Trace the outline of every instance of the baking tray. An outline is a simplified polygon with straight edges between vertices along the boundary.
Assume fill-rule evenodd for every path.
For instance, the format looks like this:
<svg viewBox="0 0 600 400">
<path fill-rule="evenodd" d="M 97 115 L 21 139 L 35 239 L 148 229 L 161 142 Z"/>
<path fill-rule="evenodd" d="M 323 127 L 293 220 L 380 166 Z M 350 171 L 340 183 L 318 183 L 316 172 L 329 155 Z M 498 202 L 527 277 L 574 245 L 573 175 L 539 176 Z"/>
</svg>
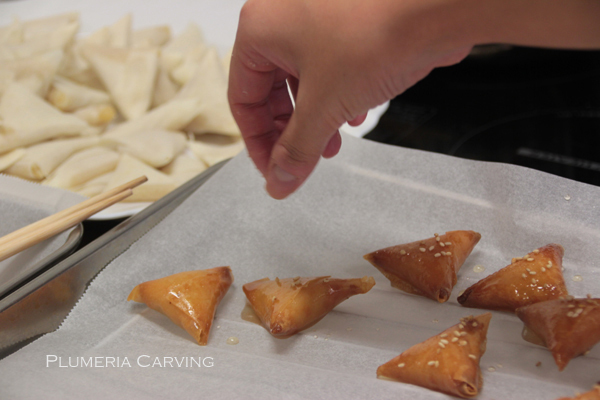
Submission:
<svg viewBox="0 0 600 400">
<path fill-rule="evenodd" d="M 99 271 L 166 216 L 224 165 L 226 160 L 208 169 L 134 216 L 127 219 L 88 245 L 74 253 L 64 260 L 39 274 L 29 281 L 0 299 L 0 359 L 20 348 L 36 337 L 56 329 L 77 302 L 89 283 Z M 80 236 L 82 228 L 77 227 L 70 236 L 70 243 Z"/>
<path fill-rule="evenodd" d="M 70 229 L 69 229 L 65 242 L 57 249 L 44 258 L 32 264 L 27 268 L 27 272 L 23 273 L 17 273 L 17 270 L 10 278 L 0 281 L 0 299 L 5 297 L 17 288 L 25 284 L 35 276 L 50 268 L 55 264 L 66 257 L 75 250 L 82 238 L 84 229 L 81 223 Z M 16 269 L 29 258 L 28 249 L 2 262 L 7 264 L 8 268 Z"/>
</svg>

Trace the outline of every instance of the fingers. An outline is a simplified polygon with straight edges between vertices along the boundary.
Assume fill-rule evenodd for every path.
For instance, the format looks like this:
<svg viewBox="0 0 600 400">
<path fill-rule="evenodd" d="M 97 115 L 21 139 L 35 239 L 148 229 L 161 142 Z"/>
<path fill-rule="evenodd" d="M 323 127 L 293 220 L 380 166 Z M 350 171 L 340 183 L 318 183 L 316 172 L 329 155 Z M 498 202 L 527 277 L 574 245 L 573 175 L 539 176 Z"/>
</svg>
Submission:
<svg viewBox="0 0 600 400">
<path fill-rule="evenodd" d="M 353 126 L 358 126 L 362 124 L 366 119 L 367 117 L 367 113 L 363 114 L 362 114 L 349 121 L 348 122 L 349 125 L 355 127 Z"/>
<path fill-rule="evenodd" d="M 287 89 L 286 82 L 287 74 L 274 66 L 266 68 L 265 63 L 261 64 L 262 70 L 257 70 L 252 68 L 253 63 L 243 62 L 243 55 L 234 53 L 231 63 L 228 95 L 231 111 L 242 133 L 249 155 L 261 173 L 266 176 L 272 148 L 287 125 L 293 108 Z"/>
<path fill-rule="evenodd" d="M 299 94 L 296 104 L 296 108 L 286 128 L 273 148 L 266 178 L 267 182 L 266 187 L 267 192 L 275 199 L 283 199 L 298 189 L 313 171 L 321 156 L 332 157 L 339 151 L 341 144 L 341 138 L 337 130 L 341 123 L 335 117 L 329 117 L 321 108 L 329 110 L 326 103 L 319 104 L 315 101 L 311 101 L 309 97 L 303 97 Z"/>
</svg>

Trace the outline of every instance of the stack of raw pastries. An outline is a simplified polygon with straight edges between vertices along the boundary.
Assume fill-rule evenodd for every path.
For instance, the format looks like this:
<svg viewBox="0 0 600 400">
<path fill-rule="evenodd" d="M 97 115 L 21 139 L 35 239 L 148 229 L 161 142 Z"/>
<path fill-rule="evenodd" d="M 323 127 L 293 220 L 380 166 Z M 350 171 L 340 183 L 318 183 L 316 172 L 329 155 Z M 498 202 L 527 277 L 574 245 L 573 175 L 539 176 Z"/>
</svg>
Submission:
<svg viewBox="0 0 600 400">
<path fill-rule="evenodd" d="M 229 57 L 221 59 L 216 49 L 206 44 L 198 26 L 190 24 L 178 35 L 172 36 L 169 26 L 158 26 L 132 31 L 132 15 L 127 15 L 112 25 L 104 27 L 86 37 L 77 37 L 80 23 L 78 12 L 23 22 L 16 18 L 9 26 L 0 27 L 0 172 L 90 196 L 101 193 L 139 176 L 146 175 L 149 181 L 136 189 L 128 201 L 154 201 L 212 165 L 241 151 L 244 145 L 229 109 L 226 96 L 228 63 Z"/>
</svg>

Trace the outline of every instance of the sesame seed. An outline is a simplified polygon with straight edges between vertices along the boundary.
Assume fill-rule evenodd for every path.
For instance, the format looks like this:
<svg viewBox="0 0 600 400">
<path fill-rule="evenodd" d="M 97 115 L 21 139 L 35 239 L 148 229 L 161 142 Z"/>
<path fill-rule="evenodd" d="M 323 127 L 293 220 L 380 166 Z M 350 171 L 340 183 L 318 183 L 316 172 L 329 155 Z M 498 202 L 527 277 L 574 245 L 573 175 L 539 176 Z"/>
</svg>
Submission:
<svg viewBox="0 0 600 400">
<path fill-rule="evenodd" d="M 451 256 L 453 254 L 449 251 L 447 252 L 446 253 L 447 256 Z"/>
<path fill-rule="evenodd" d="M 538 281 L 534 278 L 532 278 L 531 282 L 532 280 L 532 284 L 536 284 L 537 282 Z"/>
<path fill-rule="evenodd" d="M 474 321 L 472 324 L 473 327 L 477 327 L 478 325 L 478 323 Z"/>
<path fill-rule="evenodd" d="M 298 276 L 292 279 L 294 280 L 292 281 L 296 282 L 300 280 L 300 277 Z"/>
<path fill-rule="evenodd" d="M 397 365 L 399 368 L 403 368 L 405 365 L 405 363 L 401 363 Z"/>
<path fill-rule="evenodd" d="M 551 268 L 553 265 L 552 261 L 548 261 L 547 268 Z"/>
<path fill-rule="evenodd" d="M 526 268 L 526 271 L 529 272 L 531 271 L 530 268 Z"/>
<path fill-rule="evenodd" d="M 436 253 L 435 252 L 434 257 L 436 257 L 436 258 L 441 256 L 441 254 L 440 253 Z"/>
<path fill-rule="evenodd" d="M 436 236 L 436 241 L 439 242 L 440 242 L 440 237 L 438 236 Z"/>
<path fill-rule="evenodd" d="M 541 267 L 541 272 L 545 272 L 546 270 L 546 268 L 545 267 Z"/>
<path fill-rule="evenodd" d="M 323 281 L 325 283 L 329 282 L 330 280 L 330 278 L 324 278 Z"/>
<path fill-rule="evenodd" d="M 461 332 L 461 336 L 460 334 L 461 338 L 462 336 L 466 336 L 468 333 L 465 331 Z"/>
<path fill-rule="evenodd" d="M 440 342 L 444 344 L 448 344 L 449 343 L 448 340 L 444 339 L 440 340 Z"/>
<path fill-rule="evenodd" d="M 460 324 L 457 326 L 461 329 L 464 329 L 464 324 L 460 323 L 462 324 Z"/>
<path fill-rule="evenodd" d="M 418 249 L 422 252 L 425 252 L 426 250 L 426 249 L 422 247 Z"/>
<path fill-rule="evenodd" d="M 566 313 L 567 317 L 571 317 L 571 318 L 575 317 L 575 313 L 571 311 L 570 311 Z"/>
<path fill-rule="evenodd" d="M 452 245 L 452 242 L 445 242 L 445 245 L 448 246 Z"/>
<path fill-rule="evenodd" d="M 459 337 L 461 334 L 461 332 L 457 331 L 455 331 L 453 332 L 455 336 Z"/>
<path fill-rule="evenodd" d="M 429 247 L 429 251 L 431 251 L 436 247 L 432 245 L 432 246 Z"/>
<path fill-rule="evenodd" d="M 523 257 L 516 257 L 515 259 L 518 261 L 523 259 Z"/>
<path fill-rule="evenodd" d="M 465 340 L 460 340 L 459 342 L 459 346 L 465 346 L 467 345 L 467 341 Z"/>
<path fill-rule="evenodd" d="M 523 278 L 527 278 L 527 274 L 523 273 L 522 276 Z"/>
<path fill-rule="evenodd" d="M 511 264 L 516 262 L 516 258 L 512 258 L 511 260 Z"/>
<path fill-rule="evenodd" d="M 444 338 L 448 336 L 448 334 L 447 333 L 443 333 L 439 336 L 443 338 Z"/>
<path fill-rule="evenodd" d="M 438 342 L 438 344 L 441 348 L 445 348 L 445 344 L 441 342 Z"/>
<path fill-rule="evenodd" d="M 530 257 L 526 259 L 528 260 L 526 261 L 530 262 L 534 261 L 534 258 Z"/>
<path fill-rule="evenodd" d="M 437 237 L 440 235 L 438 233 L 434 233 L 434 236 Z"/>
<path fill-rule="evenodd" d="M 471 354 L 469 354 L 468 357 L 472 359 L 476 360 L 477 358 L 475 355 Z"/>
<path fill-rule="evenodd" d="M 582 313 L 584 310 L 583 308 L 579 308 L 575 310 L 578 314 Z"/>
<path fill-rule="evenodd" d="M 439 243 L 441 247 L 445 247 L 445 243 L 440 241 Z"/>
<path fill-rule="evenodd" d="M 453 343 L 458 341 L 459 339 L 456 337 L 455 337 L 451 339 L 451 343 L 452 341 Z"/>
<path fill-rule="evenodd" d="M 406 251 L 405 250 L 401 250 L 400 253 L 401 255 L 405 255 L 406 253 Z"/>
<path fill-rule="evenodd" d="M 536 272 L 534 271 L 529 271 L 529 274 L 532 275 L 536 275 Z"/>
<path fill-rule="evenodd" d="M 436 362 L 437 361 L 430 361 L 426 364 L 429 366 L 434 366 Z"/>
<path fill-rule="evenodd" d="M 532 251 L 534 252 L 533 253 L 537 254 L 540 252 L 538 251 L 540 250 L 536 249 Z"/>
</svg>

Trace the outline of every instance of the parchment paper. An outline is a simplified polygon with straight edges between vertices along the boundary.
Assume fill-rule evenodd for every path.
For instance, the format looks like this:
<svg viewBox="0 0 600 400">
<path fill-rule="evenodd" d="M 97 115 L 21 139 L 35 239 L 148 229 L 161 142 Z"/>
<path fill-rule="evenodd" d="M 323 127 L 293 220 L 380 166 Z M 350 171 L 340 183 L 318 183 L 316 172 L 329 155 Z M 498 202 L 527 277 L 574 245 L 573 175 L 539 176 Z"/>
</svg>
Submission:
<svg viewBox="0 0 600 400">
<path fill-rule="evenodd" d="M 45 336 L 0 362 L 0 392 L 2 398 L 37 399 L 125 398 L 298 399 L 311 398 L 444 399 L 448 396 L 410 385 L 376 379 L 376 368 L 410 347 L 458 322 L 460 317 L 485 311 L 460 307 L 455 300 L 461 290 L 535 248 L 553 242 L 565 246 L 564 272 L 569 290 L 574 296 L 600 295 L 598 282 L 600 251 L 599 188 L 519 167 L 463 160 L 442 155 L 382 145 L 344 135 L 343 151 L 334 159 L 321 161 L 315 173 L 300 191 L 284 201 L 271 200 L 263 190 L 263 181 L 245 154 L 238 155 L 184 203 L 112 263 L 96 279 L 60 329 Z M 587 355 L 576 359 L 560 374 L 548 351 L 521 339 L 522 324 L 513 314 L 493 312 L 486 352 L 481 361 L 485 385 L 479 399 L 552 399 L 590 389 L 598 379 L 600 346 Z M 373 275 L 377 283 L 371 292 L 348 299 L 312 328 L 288 339 L 274 339 L 264 328 L 239 318 L 245 303 L 242 284 L 262 278 L 327 275 L 344 278 Z M 361 257 L 369 251 L 456 229 L 472 229 L 482 233 L 482 239 L 462 268 L 450 301 L 442 304 L 391 288 L 388 280 Z M 218 309 L 207 346 L 199 347 L 187 333 L 145 305 L 125 302 L 128 294 L 137 283 L 182 271 L 220 266 L 231 265 L 236 280 Z M 202 366 L 185 366 L 190 359 L 201 360 Z M 94 357 L 92 366 L 83 366 L 81 360 Z M 229 337 L 238 337 L 238 345 L 226 344 Z M 485 272 L 475 273 L 474 265 L 485 265 Z M 574 283 L 575 274 L 584 279 Z"/>
<path fill-rule="evenodd" d="M 55 213 L 61 210 L 85 200 L 85 197 L 59 189 L 48 187 L 0 174 L 0 213 L 2 222 L 0 226 L 0 237 Z M 60 234 L 55 236 L 5 260 L 0 262 L 0 295 L 34 271 L 35 267 L 40 267 L 39 262 L 54 254 L 64 245 L 72 228 Z"/>
</svg>

